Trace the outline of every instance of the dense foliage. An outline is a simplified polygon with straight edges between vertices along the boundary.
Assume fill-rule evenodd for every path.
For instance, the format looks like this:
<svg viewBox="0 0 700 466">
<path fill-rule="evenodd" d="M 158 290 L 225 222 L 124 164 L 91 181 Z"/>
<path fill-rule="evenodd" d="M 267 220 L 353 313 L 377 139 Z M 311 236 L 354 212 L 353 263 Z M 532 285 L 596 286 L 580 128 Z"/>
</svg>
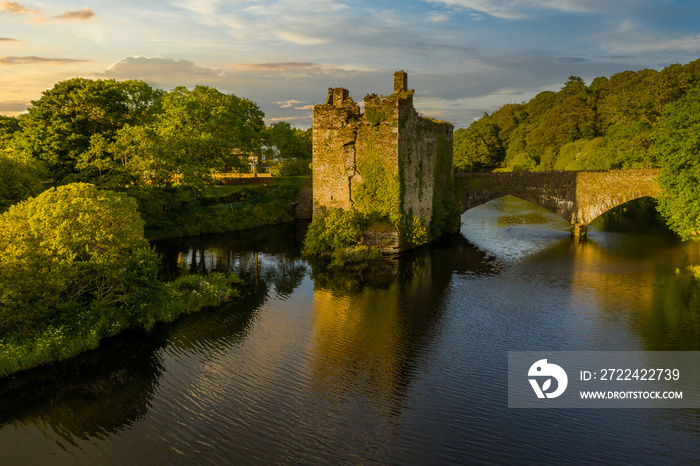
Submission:
<svg viewBox="0 0 700 466">
<path fill-rule="evenodd" d="M 217 173 L 249 171 L 257 161 L 257 169 L 267 169 L 279 176 L 309 175 L 311 158 L 311 130 L 297 130 L 282 122 L 266 127 L 263 121 L 264 115 L 254 102 L 204 86 L 198 86 L 191 90 L 179 87 L 167 92 L 155 89 L 141 81 L 94 80 L 75 78 L 58 84 L 43 93 L 26 114 L 16 118 L 0 117 L 0 212 L 17 202 L 37 194 L 47 185 L 58 186 L 79 180 L 126 194 L 136 200 L 147 229 L 171 236 L 178 231 L 207 232 L 202 228 L 190 228 L 183 219 L 207 217 L 200 225 L 219 231 L 223 228 L 223 219 L 215 226 L 202 210 L 206 189 L 217 184 L 212 175 Z M 232 229 L 239 225 L 259 225 L 265 215 L 258 215 L 256 220 L 228 221 Z M 288 216 L 274 214 L 266 218 L 288 219 Z"/>
<path fill-rule="evenodd" d="M 167 321 L 184 312 L 192 312 L 203 307 L 217 304 L 235 294 L 230 285 L 239 283 L 235 277 L 185 277 L 167 286 L 157 279 L 159 260 L 143 235 L 143 221 L 138 214 L 136 202 L 124 194 L 99 189 L 90 184 L 75 183 L 45 191 L 36 197 L 14 205 L 0 217 L 0 375 L 55 359 L 69 356 L 96 346 L 101 338 L 112 335 L 128 327 L 150 327 L 157 321 Z"/>
<path fill-rule="evenodd" d="M 486 114 L 467 128 L 455 131 L 454 140 L 455 168 L 462 171 L 488 171 L 575 170 L 643 168 L 652 168 L 661 166 L 653 147 L 659 139 L 659 124 L 666 112 L 667 107 L 685 96 L 700 80 L 700 59 L 685 65 L 671 65 L 661 71 L 648 70 L 622 72 L 609 77 L 598 77 L 588 87 L 580 77 L 572 76 L 558 92 L 545 91 L 527 102 L 506 105 L 490 115 Z"/>
<path fill-rule="evenodd" d="M 277 122 L 266 128 L 263 134 L 263 155 L 264 161 L 274 176 L 298 176 L 311 174 L 310 166 L 312 159 L 312 138 L 311 129 L 303 130 L 292 128 L 290 124 L 285 122 Z"/>
<path fill-rule="evenodd" d="M 119 129 L 127 125 L 137 125 L 146 122 L 155 111 L 155 104 L 162 95 L 162 91 L 155 91 L 145 83 L 140 81 L 91 80 L 82 78 L 74 78 L 56 84 L 52 89 L 45 91 L 40 99 L 33 101 L 30 110 L 19 119 L 20 129 L 16 135 L 14 143 L 16 150 L 42 161 L 47 165 L 51 174 L 57 181 L 77 171 L 76 166 L 82 154 L 90 148 L 92 138 L 97 135 L 101 135 L 103 139 L 112 140 Z"/>
<path fill-rule="evenodd" d="M 7 208 L 16 203 L 38 194 L 44 189 L 41 180 L 43 178 L 44 172 L 41 165 L 32 159 L 17 157 L 6 151 L 4 152 L 0 150 L 0 213 L 4 212 Z"/>
<path fill-rule="evenodd" d="M 371 222 L 371 218 L 365 213 L 354 208 L 349 210 L 337 209 L 332 209 L 313 221 L 306 232 L 304 247 L 304 254 L 329 259 L 332 265 L 342 266 L 349 262 L 358 262 L 380 258 L 382 253 L 362 244 L 363 237 Z"/>
<path fill-rule="evenodd" d="M 667 107 L 657 131 L 657 141 L 652 148 L 663 169 L 658 181 L 663 190 L 657 208 L 667 220 L 670 227 L 684 239 L 692 238 L 697 239 L 700 232 L 700 85 L 696 84 L 685 96 Z"/>
<path fill-rule="evenodd" d="M 143 235 L 143 222 L 132 199 L 117 193 L 97 189 L 94 185 L 79 183 L 47 190 L 38 196 L 14 205 L 0 217 L 0 335 L 12 331 L 29 332 L 53 319 L 60 319 L 63 312 L 73 313 L 79 306 L 87 306 L 94 310 L 137 305 L 140 299 L 149 293 L 133 286 L 138 282 L 145 284 L 155 279 L 153 266 L 157 261 L 151 258 L 148 244 Z"/>
</svg>

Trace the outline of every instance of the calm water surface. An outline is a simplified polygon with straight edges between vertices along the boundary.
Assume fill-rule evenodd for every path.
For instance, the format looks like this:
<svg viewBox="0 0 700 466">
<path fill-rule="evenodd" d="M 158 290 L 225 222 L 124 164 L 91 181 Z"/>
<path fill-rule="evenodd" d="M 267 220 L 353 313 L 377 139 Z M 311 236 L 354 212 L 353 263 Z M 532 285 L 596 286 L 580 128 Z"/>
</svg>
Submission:
<svg viewBox="0 0 700 466">
<path fill-rule="evenodd" d="M 100 349 L 77 358 L 0 381 L 0 464 L 52 464 L 407 463 L 578 463 L 679 464 L 700 461 L 700 413 L 696 410 L 516 410 L 507 408 L 507 352 L 523 350 L 700 350 L 700 304 L 697 287 L 675 268 L 700 261 L 698 244 L 679 243 L 669 237 L 591 230 L 588 241 L 572 240 L 564 220 L 507 196 L 463 215 L 464 237 L 404 256 L 364 281 L 356 272 L 329 274 L 298 258 L 303 227 L 290 225 L 241 233 L 160 242 L 157 247 L 163 258 L 163 276 L 173 276 L 187 270 L 234 270 L 254 285 L 249 296 L 222 309 L 200 313 L 148 332 L 133 332 L 107 341 Z"/>
</svg>

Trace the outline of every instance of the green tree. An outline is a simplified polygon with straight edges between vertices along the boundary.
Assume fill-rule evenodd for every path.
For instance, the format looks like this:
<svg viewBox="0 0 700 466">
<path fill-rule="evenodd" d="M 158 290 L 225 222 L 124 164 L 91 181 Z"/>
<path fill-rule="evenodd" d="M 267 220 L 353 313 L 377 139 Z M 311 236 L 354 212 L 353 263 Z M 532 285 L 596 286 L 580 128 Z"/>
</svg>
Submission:
<svg viewBox="0 0 700 466">
<path fill-rule="evenodd" d="M 57 180 L 76 172 L 76 165 L 82 153 L 88 150 L 93 136 L 99 134 L 108 140 L 112 140 L 118 130 L 127 124 L 137 124 L 147 121 L 161 92 L 155 91 L 145 83 L 140 81 L 93 80 L 81 78 L 75 78 L 55 84 L 52 89 L 44 91 L 40 99 L 32 102 L 33 106 L 29 110 L 20 120 L 22 131 L 18 136 L 16 149 L 26 154 L 41 160 L 46 164 L 52 176 Z"/>
<path fill-rule="evenodd" d="M 657 180 L 663 191 L 658 204 L 659 212 L 666 218 L 669 226 L 684 239 L 699 239 L 700 231 L 700 85 L 696 84 L 683 98 L 667 107 L 655 133 L 654 151 L 662 165 L 662 171 Z"/>
<path fill-rule="evenodd" d="M 261 133 L 264 127 L 263 112 L 252 101 L 229 94 L 224 94 L 213 88 L 205 86 L 197 86 L 191 92 L 183 87 L 176 88 L 167 94 L 162 101 L 162 111 L 154 126 L 155 132 L 167 142 L 167 148 L 178 167 L 179 174 L 187 179 L 197 177 L 206 172 L 218 172 L 245 167 L 250 156 L 259 154 Z"/>
<path fill-rule="evenodd" d="M 39 194 L 43 189 L 42 178 L 43 174 L 43 170 L 39 163 L 33 160 L 29 159 L 18 158 L 8 151 L 4 151 L 0 150 L 0 213 L 4 211 L 11 205 L 35 195 Z"/>
<path fill-rule="evenodd" d="M 146 293 L 136 293 L 137 285 L 156 281 L 157 260 L 143 235 L 143 221 L 137 211 L 136 202 L 126 195 L 98 189 L 92 184 L 76 183 L 57 188 L 52 188 L 33 198 L 14 205 L 0 217 L 0 335 L 9 332 L 32 332 L 38 327 L 57 320 L 68 321 L 83 307 L 98 315 L 138 305 L 138 299 Z M 142 277 L 134 283 L 134 277 Z"/>
<path fill-rule="evenodd" d="M 0 115 L 0 149 L 6 148 L 8 144 L 13 138 L 15 134 L 21 129 L 20 124 L 18 118 L 12 117 L 8 117 Z"/>
<path fill-rule="evenodd" d="M 213 182 L 211 174 L 246 166 L 249 156 L 259 152 L 261 132 L 264 127 L 263 114 L 254 103 L 231 94 L 224 94 L 210 87 L 198 86 L 192 91 L 179 87 L 164 95 L 158 102 L 159 111 L 144 124 L 125 124 L 110 138 L 98 133 L 92 136 L 88 150 L 82 153 L 76 166 L 84 178 L 104 185 L 112 189 L 125 190 L 138 200 L 141 213 L 149 221 L 149 227 L 166 228 L 173 214 L 184 215 L 190 211 L 205 187 Z"/>
<path fill-rule="evenodd" d="M 505 152 L 498 135 L 498 129 L 493 123 L 487 113 L 465 129 L 459 129 L 454 134 L 454 164 L 456 169 L 462 171 L 483 171 L 492 170 L 502 162 L 505 156 Z"/>
<path fill-rule="evenodd" d="M 287 122 L 277 122 L 265 128 L 263 140 L 264 147 L 263 156 L 266 162 L 270 167 L 271 173 L 281 176 L 303 175 L 310 174 L 309 164 L 311 163 L 312 151 L 311 130 L 301 130 L 294 128 Z"/>
<path fill-rule="evenodd" d="M 491 121 L 498 129 L 498 134 L 499 142 L 502 147 L 504 152 L 508 150 L 513 132 L 522 124 L 527 120 L 528 115 L 523 104 L 507 104 L 491 114 Z"/>
</svg>

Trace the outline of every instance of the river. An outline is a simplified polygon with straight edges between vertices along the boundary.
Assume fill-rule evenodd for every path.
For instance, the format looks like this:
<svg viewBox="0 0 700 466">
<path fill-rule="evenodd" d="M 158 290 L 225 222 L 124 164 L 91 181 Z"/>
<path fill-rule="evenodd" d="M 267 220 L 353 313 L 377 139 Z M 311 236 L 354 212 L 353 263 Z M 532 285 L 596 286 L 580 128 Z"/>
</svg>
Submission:
<svg viewBox="0 0 700 466">
<path fill-rule="evenodd" d="M 490 462 L 528 464 L 573 463 L 679 464 L 700 462 L 700 411 L 688 409 L 517 409 L 507 407 L 507 351 L 566 350 L 700 350 L 700 301 L 697 288 L 686 274 L 675 273 L 687 263 L 700 263 L 698 243 L 680 243 L 668 235 L 649 235 L 641 228 L 628 232 L 606 232 L 591 226 L 588 240 L 571 239 L 566 222 L 537 207 L 507 196 L 463 214 L 462 237 L 404 255 L 364 280 L 358 272 L 328 274 L 298 257 L 304 225 L 285 225 L 242 232 L 157 242 L 166 278 L 190 270 L 234 270 L 253 285 L 248 296 L 221 309 L 206 311 L 145 332 L 136 330 L 106 341 L 97 351 L 0 381 L 0 464 L 288 464 L 384 463 L 417 464 Z"/>
</svg>

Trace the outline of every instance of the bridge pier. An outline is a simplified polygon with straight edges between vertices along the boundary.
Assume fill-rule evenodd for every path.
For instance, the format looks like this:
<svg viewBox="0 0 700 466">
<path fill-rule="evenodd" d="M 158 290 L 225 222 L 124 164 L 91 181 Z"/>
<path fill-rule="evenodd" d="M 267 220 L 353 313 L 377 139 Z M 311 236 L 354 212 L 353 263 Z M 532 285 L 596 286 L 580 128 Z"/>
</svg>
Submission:
<svg viewBox="0 0 700 466">
<path fill-rule="evenodd" d="M 587 224 L 573 224 L 571 228 L 571 235 L 575 237 L 586 237 L 587 235 Z"/>
</svg>

